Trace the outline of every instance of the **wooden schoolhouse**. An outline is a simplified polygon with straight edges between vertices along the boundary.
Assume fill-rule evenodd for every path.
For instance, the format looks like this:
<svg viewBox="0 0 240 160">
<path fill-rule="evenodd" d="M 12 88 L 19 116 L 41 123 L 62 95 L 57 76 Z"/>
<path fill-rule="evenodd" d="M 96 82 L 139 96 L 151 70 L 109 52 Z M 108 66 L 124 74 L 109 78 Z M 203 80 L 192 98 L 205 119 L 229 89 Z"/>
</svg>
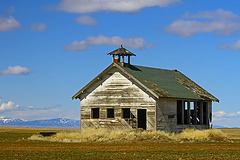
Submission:
<svg viewBox="0 0 240 160">
<path fill-rule="evenodd" d="M 72 99 L 80 99 L 81 115 L 81 129 L 90 128 L 99 128 L 124 129 L 136 129 L 140 128 L 148 130 L 163 130 L 169 132 L 179 132 L 186 128 L 203 129 L 209 129 L 212 119 L 212 102 L 219 102 L 219 100 L 182 73 L 177 70 L 171 70 L 132 65 L 129 58 L 136 55 L 121 46 L 121 47 L 107 54 L 112 56 L 112 64 L 109 66 L 72 97 Z M 124 58 L 128 60 L 126 64 Z"/>
</svg>

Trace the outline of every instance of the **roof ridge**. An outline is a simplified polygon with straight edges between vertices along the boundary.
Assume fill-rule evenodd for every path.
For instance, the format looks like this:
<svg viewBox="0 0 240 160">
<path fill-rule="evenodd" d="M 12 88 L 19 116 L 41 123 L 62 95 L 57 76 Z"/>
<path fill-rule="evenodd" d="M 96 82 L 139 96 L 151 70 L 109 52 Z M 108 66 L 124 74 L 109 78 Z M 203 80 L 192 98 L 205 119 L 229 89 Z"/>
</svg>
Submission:
<svg viewBox="0 0 240 160">
<path fill-rule="evenodd" d="M 149 67 L 137 65 L 133 65 L 131 66 L 142 67 L 152 69 L 165 70 L 170 71 L 174 71 L 170 69 L 165 69 L 152 67 Z"/>
</svg>

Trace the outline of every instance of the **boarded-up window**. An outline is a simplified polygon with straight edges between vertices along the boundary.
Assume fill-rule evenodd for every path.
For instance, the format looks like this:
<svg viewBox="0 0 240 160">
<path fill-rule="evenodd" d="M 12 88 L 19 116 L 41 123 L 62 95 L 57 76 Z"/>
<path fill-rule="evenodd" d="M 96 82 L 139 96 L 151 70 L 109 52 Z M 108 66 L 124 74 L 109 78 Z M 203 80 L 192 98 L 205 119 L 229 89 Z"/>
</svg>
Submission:
<svg viewBox="0 0 240 160">
<path fill-rule="evenodd" d="M 99 108 L 92 108 L 91 111 L 91 117 L 94 118 L 99 118 Z"/>
<path fill-rule="evenodd" d="M 107 118 L 114 118 L 114 109 L 107 109 Z"/>
<path fill-rule="evenodd" d="M 122 111 L 122 118 L 130 118 L 130 108 L 123 108 Z"/>
</svg>

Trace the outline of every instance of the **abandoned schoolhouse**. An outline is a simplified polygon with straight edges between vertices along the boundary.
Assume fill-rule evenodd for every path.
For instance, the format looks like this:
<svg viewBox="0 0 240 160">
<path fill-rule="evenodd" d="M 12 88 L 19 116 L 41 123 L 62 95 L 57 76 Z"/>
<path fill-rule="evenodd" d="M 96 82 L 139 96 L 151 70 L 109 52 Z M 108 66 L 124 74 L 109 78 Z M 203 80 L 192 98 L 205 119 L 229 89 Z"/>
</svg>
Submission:
<svg viewBox="0 0 240 160">
<path fill-rule="evenodd" d="M 177 70 L 169 70 L 133 65 L 130 62 L 130 57 L 137 56 L 121 46 L 121 47 L 107 54 L 112 56 L 112 64 L 90 82 L 72 97 L 72 99 L 80 99 L 81 115 L 81 129 L 90 128 L 97 128 L 128 129 L 136 129 L 140 128 L 148 130 L 162 130 L 170 132 L 179 132 L 186 128 L 203 129 L 209 128 L 212 120 L 212 101 L 219 102 L 219 100 L 190 79 Z M 123 58 L 128 59 L 126 63 Z"/>
</svg>

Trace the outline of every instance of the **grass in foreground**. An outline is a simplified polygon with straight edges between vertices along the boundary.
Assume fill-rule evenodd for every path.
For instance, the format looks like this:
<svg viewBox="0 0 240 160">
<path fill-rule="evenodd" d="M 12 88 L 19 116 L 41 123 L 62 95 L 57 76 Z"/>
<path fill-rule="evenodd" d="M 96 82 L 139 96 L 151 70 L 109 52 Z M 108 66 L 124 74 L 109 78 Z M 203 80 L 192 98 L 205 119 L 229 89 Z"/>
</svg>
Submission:
<svg viewBox="0 0 240 160">
<path fill-rule="evenodd" d="M 89 143 L 94 142 L 126 142 L 143 141 L 166 142 L 184 142 L 188 141 L 194 142 L 198 141 L 211 142 L 224 142 L 228 141 L 227 136 L 219 130 L 218 129 L 200 130 L 187 129 L 182 132 L 179 134 L 169 133 L 161 131 L 157 131 L 129 130 L 112 130 L 101 128 L 99 129 L 86 129 L 81 131 L 69 132 L 61 132 L 49 137 L 44 137 L 39 134 L 38 135 L 34 135 L 29 138 L 31 140 L 39 140 L 55 142 L 68 142 L 66 143 L 73 142 L 77 143 L 81 142 L 85 142 Z"/>
<path fill-rule="evenodd" d="M 0 159 L 240 159 L 239 156 L 240 144 L 238 140 L 234 140 L 234 142 L 211 142 L 179 143 L 171 142 L 171 143 L 152 141 L 134 141 L 126 143 L 122 142 L 100 143 L 67 143 L 43 141 L 36 141 L 28 140 L 28 138 L 37 133 L 45 131 L 66 132 L 72 132 L 75 130 L 53 130 L 31 129 L 0 128 Z"/>
</svg>

